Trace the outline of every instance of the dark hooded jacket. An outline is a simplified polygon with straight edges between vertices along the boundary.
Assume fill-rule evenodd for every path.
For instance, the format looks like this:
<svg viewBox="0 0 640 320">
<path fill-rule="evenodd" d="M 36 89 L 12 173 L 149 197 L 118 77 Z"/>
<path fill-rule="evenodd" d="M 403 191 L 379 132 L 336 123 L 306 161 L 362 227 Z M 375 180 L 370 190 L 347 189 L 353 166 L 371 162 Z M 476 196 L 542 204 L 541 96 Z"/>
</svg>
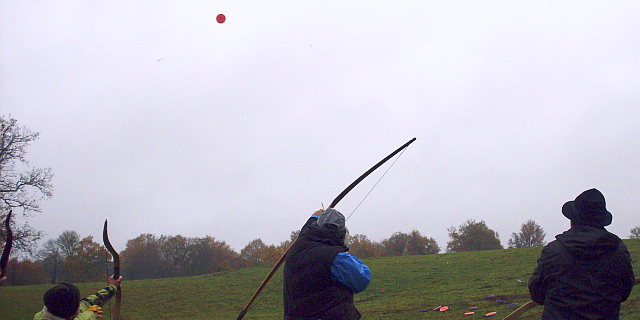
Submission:
<svg viewBox="0 0 640 320">
<path fill-rule="evenodd" d="M 283 294 L 284 304 L 284 320 L 317 320 L 321 319 L 332 320 L 348 320 L 357 319 L 361 317 L 354 304 L 354 293 L 346 286 L 332 279 L 331 272 L 331 266 L 336 255 L 341 252 L 345 252 L 349 249 L 344 244 L 344 232 L 334 232 L 317 226 L 315 222 L 317 218 L 311 217 L 302 229 L 298 239 L 293 245 L 287 254 L 285 261 Z"/>
<path fill-rule="evenodd" d="M 548 244 L 543 250 L 537 266 L 529 282 L 529 289 L 531 297 L 535 302 L 544 306 L 544 311 L 541 319 L 619 319 L 620 304 L 628 298 L 634 283 L 634 276 L 632 268 L 630 255 L 624 243 L 615 235 L 607 231 L 602 227 L 574 225 L 570 230 L 556 236 L 556 240 Z"/>
</svg>

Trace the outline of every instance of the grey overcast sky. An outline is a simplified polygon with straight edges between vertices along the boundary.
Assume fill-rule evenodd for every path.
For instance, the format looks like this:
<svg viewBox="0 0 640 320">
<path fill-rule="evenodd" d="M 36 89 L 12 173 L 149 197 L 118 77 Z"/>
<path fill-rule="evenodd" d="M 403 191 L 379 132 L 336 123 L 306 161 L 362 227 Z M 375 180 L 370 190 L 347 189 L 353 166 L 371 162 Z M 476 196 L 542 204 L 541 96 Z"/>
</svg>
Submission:
<svg viewBox="0 0 640 320">
<path fill-rule="evenodd" d="M 349 230 L 377 241 L 416 229 L 446 249 L 448 227 L 461 225 L 468 219 L 483 220 L 500 235 L 503 246 L 527 219 L 534 219 L 547 232 L 547 242 L 570 226 L 561 213 L 562 204 L 593 186 L 603 192 L 615 220 L 608 229 L 626 239 L 640 218 L 640 1 L 156 1 L 4 1 L 0 2 L 0 111 L 42 135 L 29 149 L 30 166 L 53 168 L 54 197 L 42 203 L 43 213 L 17 219 L 45 232 L 44 241 L 70 229 L 100 242 L 103 222 L 108 218 L 112 242 L 118 251 L 125 249 L 126 241 L 145 233 L 197 237 L 210 235 L 239 251 L 254 238 L 271 245 L 288 239 L 322 203 L 326 206 L 351 182 L 379 160 L 413 137 L 417 138 L 348 221 Z M 385 171 L 388 164 L 371 175 L 336 207 L 348 216 Z M 227 16 L 223 24 L 216 23 L 218 13 Z"/>
</svg>

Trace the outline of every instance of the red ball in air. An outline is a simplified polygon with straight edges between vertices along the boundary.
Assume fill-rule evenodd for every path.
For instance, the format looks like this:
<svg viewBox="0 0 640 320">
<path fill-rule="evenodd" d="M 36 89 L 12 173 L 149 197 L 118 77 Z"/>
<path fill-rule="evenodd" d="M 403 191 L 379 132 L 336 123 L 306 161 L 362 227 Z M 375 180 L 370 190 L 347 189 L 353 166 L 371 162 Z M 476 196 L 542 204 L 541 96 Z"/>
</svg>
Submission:
<svg viewBox="0 0 640 320">
<path fill-rule="evenodd" d="M 225 22 L 226 18 L 224 15 L 225 14 L 219 14 L 216 18 L 217 22 L 221 24 Z"/>
</svg>

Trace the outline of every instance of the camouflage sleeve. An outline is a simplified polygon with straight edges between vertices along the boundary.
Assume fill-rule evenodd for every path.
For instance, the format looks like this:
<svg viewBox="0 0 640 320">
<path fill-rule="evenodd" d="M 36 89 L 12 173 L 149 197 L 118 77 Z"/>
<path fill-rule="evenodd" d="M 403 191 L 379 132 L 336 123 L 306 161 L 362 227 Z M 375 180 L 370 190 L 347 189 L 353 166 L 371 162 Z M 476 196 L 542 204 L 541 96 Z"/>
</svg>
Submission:
<svg viewBox="0 0 640 320">
<path fill-rule="evenodd" d="M 87 310 L 90 306 L 95 305 L 101 306 L 111 298 L 117 292 L 117 288 L 114 284 L 104 288 L 95 294 L 94 294 L 82 299 L 80 305 L 80 311 L 83 312 Z"/>
</svg>

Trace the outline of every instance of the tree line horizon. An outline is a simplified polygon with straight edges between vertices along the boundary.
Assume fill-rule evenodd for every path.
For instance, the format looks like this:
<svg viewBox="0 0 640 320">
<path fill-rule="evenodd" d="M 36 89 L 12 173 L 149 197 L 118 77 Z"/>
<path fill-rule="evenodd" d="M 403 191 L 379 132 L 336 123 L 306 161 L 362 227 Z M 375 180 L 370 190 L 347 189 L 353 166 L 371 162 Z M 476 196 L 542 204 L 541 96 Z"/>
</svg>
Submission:
<svg viewBox="0 0 640 320">
<path fill-rule="evenodd" d="M 125 249 L 120 252 L 122 274 L 126 275 L 127 280 L 133 280 L 193 276 L 241 268 L 275 263 L 298 236 L 301 230 L 292 231 L 289 239 L 278 244 L 265 244 L 261 238 L 253 239 L 238 253 L 223 241 L 218 240 L 211 236 L 199 237 L 192 237 L 143 234 L 127 241 Z M 53 284 L 61 281 L 76 282 L 91 282 L 104 280 L 106 273 L 112 270 L 111 257 L 103 245 L 94 241 L 93 236 L 82 237 L 75 231 L 67 230 L 55 239 L 49 239 L 34 253 L 20 259 L 13 257 L 9 263 L 6 285 Z M 347 235 L 345 241 L 351 252 L 361 259 L 394 256 L 437 254 L 441 252 L 440 247 L 433 238 L 423 235 L 415 229 L 408 233 L 395 232 L 389 238 L 378 241 L 373 241 L 363 234 Z M 447 244 L 446 253 L 486 250 L 503 249 L 498 233 L 489 228 L 483 220 L 478 222 L 470 219 L 458 227 L 448 228 L 450 240 Z M 512 234 L 507 248 L 517 248 L 543 246 L 545 234 L 542 228 L 531 219 L 522 224 L 520 232 Z"/>
</svg>

